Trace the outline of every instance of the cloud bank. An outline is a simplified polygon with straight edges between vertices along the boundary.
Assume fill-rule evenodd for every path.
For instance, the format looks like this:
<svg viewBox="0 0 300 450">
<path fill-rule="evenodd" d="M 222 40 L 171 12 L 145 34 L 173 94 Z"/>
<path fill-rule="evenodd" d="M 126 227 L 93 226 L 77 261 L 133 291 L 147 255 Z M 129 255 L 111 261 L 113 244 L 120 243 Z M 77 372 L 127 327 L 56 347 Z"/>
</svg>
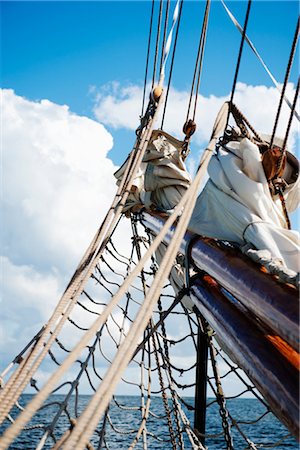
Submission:
<svg viewBox="0 0 300 450">
<path fill-rule="evenodd" d="M 101 88 L 95 96 L 95 103 L 94 112 L 97 119 L 104 124 L 116 128 L 136 129 L 137 119 L 141 112 L 142 87 L 132 86 L 123 87 L 114 82 Z M 238 82 L 233 100 L 257 131 L 263 133 L 271 134 L 279 102 L 279 93 L 275 87 L 253 86 Z M 229 98 L 229 94 L 223 97 L 218 97 L 211 95 L 207 97 L 199 95 L 196 118 L 197 130 L 192 139 L 192 145 L 204 146 L 209 139 L 215 118 L 222 105 Z M 185 121 L 190 92 L 181 91 L 171 88 L 168 99 L 164 129 L 182 139 L 182 127 Z M 277 131 L 277 136 L 284 136 L 290 111 L 284 102 Z M 296 135 L 299 130 L 299 123 L 295 119 L 292 124 L 289 143 L 291 148 L 295 148 Z M 292 103 L 295 93 L 295 86 L 290 82 L 287 87 L 287 96 Z"/>
<path fill-rule="evenodd" d="M 90 119 L 71 113 L 67 106 L 58 105 L 46 100 L 36 102 L 30 101 L 15 94 L 13 90 L 2 90 L 2 127 L 3 131 L 2 146 L 2 191 L 1 220 L 3 226 L 1 240 L 2 257 L 1 261 L 3 281 L 1 307 L 2 325 L 1 354 L 14 356 L 37 331 L 37 324 L 41 325 L 47 320 L 78 262 L 101 222 L 109 206 L 116 189 L 113 172 L 117 169 L 107 155 L 113 144 L 112 136 L 102 125 Z"/>
</svg>

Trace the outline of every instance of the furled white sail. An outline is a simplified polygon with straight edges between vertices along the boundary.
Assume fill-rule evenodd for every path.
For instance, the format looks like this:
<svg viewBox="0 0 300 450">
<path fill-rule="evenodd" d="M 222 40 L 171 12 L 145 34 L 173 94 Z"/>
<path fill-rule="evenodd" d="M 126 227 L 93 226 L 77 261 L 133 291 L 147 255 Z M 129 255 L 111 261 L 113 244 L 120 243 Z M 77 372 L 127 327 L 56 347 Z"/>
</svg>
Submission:
<svg viewBox="0 0 300 450">
<path fill-rule="evenodd" d="M 297 231 L 287 229 L 285 219 L 280 200 L 271 196 L 261 161 L 261 157 L 258 147 L 245 137 L 241 142 L 235 141 L 229 142 L 225 147 L 220 147 L 216 155 L 212 157 L 208 169 L 209 179 L 205 187 L 199 196 L 189 225 L 190 230 L 200 235 L 235 242 L 241 245 L 249 243 L 259 250 L 268 250 L 273 258 L 277 258 L 289 269 L 299 272 L 300 266 L 299 252 L 300 248 L 299 235 Z M 288 212 L 295 210 L 299 203 L 299 176 L 297 181 L 288 185 L 284 193 Z"/>
</svg>

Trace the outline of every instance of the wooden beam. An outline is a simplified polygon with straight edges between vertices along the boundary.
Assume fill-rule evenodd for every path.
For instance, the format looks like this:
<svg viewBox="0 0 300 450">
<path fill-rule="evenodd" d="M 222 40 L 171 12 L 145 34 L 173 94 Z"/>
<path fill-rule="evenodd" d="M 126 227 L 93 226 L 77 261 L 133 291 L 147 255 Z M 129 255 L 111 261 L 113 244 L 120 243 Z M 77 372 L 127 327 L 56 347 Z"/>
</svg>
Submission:
<svg viewBox="0 0 300 450">
<path fill-rule="evenodd" d="M 234 360 L 245 372 L 268 403 L 273 412 L 295 437 L 299 437 L 299 371 L 284 356 L 270 340 L 268 335 L 253 326 L 253 322 L 225 297 L 215 281 L 206 277 L 206 281 L 198 281 L 191 287 L 191 294 L 197 307 L 215 331 L 217 336 L 226 343 L 226 349 L 230 355 L 234 355 Z"/>
<path fill-rule="evenodd" d="M 215 239 L 197 237 L 190 249 L 190 254 L 194 264 L 201 270 L 205 271 L 236 298 L 240 301 L 243 306 L 256 317 L 260 319 L 272 332 L 272 334 L 279 336 L 298 352 L 299 347 L 299 291 L 293 286 L 279 283 L 274 277 L 261 270 L 259 265 L 255 263 L 235 249 L 221 247 Z M 142 223 L 156 235 L 163 226 L 165 220 L 164 216 L 154 213 L 142 212 Z M 196 237 L 192 233 L 187 232 L 182 242 L 180 250 L 185 255 L 190 241 Z M 166 236 L 164 243 L 168 244 L 172 238 L 174 227 Z"/>
</svg>

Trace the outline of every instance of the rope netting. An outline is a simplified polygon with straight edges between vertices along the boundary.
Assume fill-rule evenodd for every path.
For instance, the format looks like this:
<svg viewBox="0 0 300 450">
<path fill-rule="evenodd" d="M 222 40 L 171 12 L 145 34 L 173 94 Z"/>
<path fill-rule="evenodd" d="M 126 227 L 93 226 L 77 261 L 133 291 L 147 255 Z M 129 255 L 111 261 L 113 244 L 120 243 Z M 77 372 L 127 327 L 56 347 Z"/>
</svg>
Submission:
<svg viewBox="0 0 300 450">
<path fill-rule="evenodd" d="M 105 412 L 86 446 L 91 449 L 150 448 L 205 448 L 200 442 L 205 438 L 205 445 L 209 448 L 252 448 L 250 449 L 280 447 L 282 441 L 294 442 L 285 428 L 273 416 L 268 406 L 243 372 L 223 351 L 206 321 L 195 311 L 188 310 L 181 302 L 177 302 L 171 286 L 166 280 L 157 304 L 138 346 Z M 60 448 L 65 441 L 104 377 L 120 346 L 130 329 L 158 268 L 154 254 L 147 264 L 78 358 L 58 382 L 47 399 L 24 428 L 10 448 L 16 448 L 20 445 L 27 449 Z M 96 315 L 100 315 L 150 244 L 151 238 L 135 220 L 130 231 L 128 219 L 122 219 L 113 236 L 109 241 L 90 278 L 63 327 L 48 351 L 47 355 L 27 387 L 5 419 L 1 431 L 10 426 L 37 392 L 46 384 L 48 375 L 57 369 L 93 322 Z M 197 338 L 200 327 L 206 333 L 209 351 L 208 372 L 207 376 L 208 394 L 207 405 L 195 404 L 197 353 Z M 194 428 L 195 409 L 206 408 L 207 425 L 205 437 Z M 277 428 L 276 436 L 280 436 L 280 441 L 275 442 L 269 423 Z M 238 399 L 245 396 L 250 398 L 240 404 Z"/>
</svg>

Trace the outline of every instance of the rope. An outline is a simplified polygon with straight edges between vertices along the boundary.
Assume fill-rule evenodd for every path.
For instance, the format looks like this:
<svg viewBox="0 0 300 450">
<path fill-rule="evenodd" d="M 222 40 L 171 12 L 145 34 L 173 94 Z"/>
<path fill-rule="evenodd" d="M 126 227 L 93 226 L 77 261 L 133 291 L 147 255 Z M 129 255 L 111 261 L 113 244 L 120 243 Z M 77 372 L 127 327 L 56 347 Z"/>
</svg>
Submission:
<svg viewBox="0 0 300 450">
<path fill-rule="evenodd" d="M 246 33 L 248 22 L 250 12 L 251 4 L 251 0 L 248 0 L 247 10 L 246 13 L 242 36 L 239 51 L 236 67 L 233 83 L 231 94 L 230 102 L 232 104 L 235 91 L 238 76 L 241 60 L 244 44 Z"/>
<path fill-rule="evenodd" d="M 193 117 L 193 121 L 195 120 L 196 112 L 198 101 L 198 96 L 202 71 L 203 61 L 205 48 L 207 33 L 209 16 L 210 8 L 210 0 L 207 0 L 204 18 L 202 26 L 200 41 L 200 48 L 201 48 L 198 61 L 199 66 L 197 78 L 196 93 L 194 106 Z"/>
<path fill-rule="evenodd" d="M 288 213 L 285 200 L 283 193 L 283 190 L 281 186 L 279 188 L 279 186 L 277 187 L 278 191 L 278 195 L 281 202 L 282 208 L 286 223 L 287 229 L 291 230 L 291 224 Z"/>
<path fill-rule="evenodd" d="M 291 49 L 289 58 L 286 70 L 284 82 L 278 107 L 276 116 L 273 129 L 272 135 L 270 143 L 270 148 L 272 148 L 273 143 L 275 136 L 278 123 L 282 107 L 282 105 L 286 88 L 290 74 L 291 69 L 295 54 L 299 35 L 299 16 L 298 19 L 294 36 Z"/>
<path fill-rule="evenodd" d="M 251 49 L 257 57 L 266 71 L 269 76 L 277 89 L 281 95 L 281 88 L 279 84 L 265 63 L 252 42 L 249 38 L 245 32 L 245 39 Z M 224 0 L 220 0 L 223 6 L 229 17 L 242 35 L 243 33 L 243 29 L 225 3 Z M 284 96 L 284 99 L 287 105 L 292 109 L 292 106 L 290 102 L 287 97 Z M 293 113 L 294 114 L 298 121 L 300 121 L 300 117 L 295 109 Z"/>
<path fill-rule="evenodd" d="M 156 39 L 155 52 L 153 69 L 152 84 L 152 89 L 153 89 L 155 81 L 156 75 L 156 69 L 158 56 L 159 48 L 160 33 L 161 29 L 162 12 L 163 4 L 163 0 L 160 0 L 160 5 L 158 22 Z"/>
<path fill-rule="evenodd" d="M 148 74 L 149 61 L 150 53 L 151 40 L 152 32 L 153 21 L 154 9 L 155 0 L 152 0 L 151 14 L 150 23 L 149 35 L 148 39 L 147 54 L 146 61 L 145 74 L 144 81 L 143 96 L 142 103 L 141 116 L 143 116 L 144 112 L 145 99 L 146 89 Z"/>
<path fill-rule="evenodd" d="M 166 413 L 171 441 L 172 443 L 173 450 L 176 450 L 176 446 L 174 433 L 172 424 L 170 411 L 164 385 L 161 369 L 159 362 L 159 358 L 156 345 L 155 335 L 152 333 L 151 335 L 152 343 L 154 350 L 155 358 L 156 362 L 156 366 L 158 369 L 159 380 L 161 388 L 163 402 Z M 132 230 L 134 239 L 133 240 L 137 255 L 139 262 L 142 257 L 141 253 L 140 244 L 138 237 L 137 229 L 135 220 L 131 219 Z M 147 288 L 143 269 L 142 268 L 141 275 L 144 297 L 147 293 Z M 152 327 L 152 320 L 150 320 L 149 325 L 149 331 Z M 148 332 L 149 336 L 151 334 Z"/>
<path fill-rule="evenodd" d="M 240 128 L 243 134 L 251 140 L 252 140 L 250 135 L 248 134 L 246 128 L 245 130 L 244 124 L 246 124 L 258 142 L 262 143 L 264 142 L 257 131 L 254 128 L 246 117 L 234 103 L 230 103 L 229 108 L 230 112 L 232 113 L 237 124 Z"/>
<path fill-rule="evenodd" d="M 224 436 L 228 450 L 233 450 L 233 443 L 230 426 L 228 422 L 228 412 L 226 406 L 226 402 L 222 386 L 221 380 L 218 369 L 215 350 L 212 342 L 212 338 L 209 332 L 208 323 L 204 323 L 202 325 L 206 332 L 209 348 L 211 360 L 212 367 L 217 390 L 216 395 L 217 401 L 219 405 L 220 409 L 220 414 L 222 421 L 222 425 L 224 432 Z"/>
<path fill-rule="evenodd" d="M 190 93 L 189 101 L 187 110 L 186 121 L 187 123 L 189 118 L 192 100 L 196 78 L 198 66 L 199 64 L 199 72 L 200 72 L 202 64 L 202 60 L 204 52 L 204 41 L 205 43 L 204 34 L 206 39 L 206 31 L 210 6 L 210 0 L 206 0 L 206 6 L 202 24 L 201 34 L 200 35 L 197 54 L 196 59 L 193 76 Z M 195 112 L 196 106 L 195 105 L 194 108 L 194 119 L 195 117 Z M 197 96 L 198 87 L 196 90 L 196 94 Z M 195 104 L 196 105 L 196 100 L 195 99 Z"/>
<path fill-rule="evenodd" d="M 159 361 L 158 353 L 156 343 L 155 335 L 152 335 L 152 341 L 155 353 L 156 365 L 158 369 L 159 381 L 162 393 L 163 404 L 165 409 L 168 424 L 169 432 L 173 450 L 177 449 L 173 427 L 171 419 L 170 409 L 169 406 L 163 379 L 161 368 Z"/>
<path fill-rule="evenodd" d="M 175 37 L 174 43 L 174 47 L 173 49 L 171 62 L 170 66 L 170 70 L 167 88 L 166 91 L 165 102 L 162 117 L 161 125 L 161 129 L 163 129 L 164 122 L 167 104 L 168 104 L 168 99 L 173 71 L 174 62 L 177 45 L 179 29 L 180 25 L 182 12 L 183 4 L 184 0 L 181 0 L 180 5 L 178 19 Z"/>
<path fill-rule="evenodd" d="M 166 6 L 165 19 L 164 24 L 164 28 L 162 44 L 162 50 L 161 54 L 160 69 L 159 69 L 161 72 L 163 61 L 163 56 L 166 43 L 166 35 L 168 22 L 169 10 L 170 4 L 170 0 L 167 0 Z"/>
<path fill-rule="evenodd" d="M 173 19 L 172 24 L 166 43 L 163 54 L 163 58 L 162 63 L 159 80 L 158 85 L 162 87 L 164 79 L 165 75 L 165 70 L 166 64 L 170 49 L 172 41 L 173 31 L 178 18 L 179 12 L 179 4 L 181 0 L 177 0 L 173 15 Z"/>
<path fill-rule="evenodd" d="M 150 248 L 143 257 L 141 261 L 136 267 L 124 283 L 121 288 L 111 301 L 110 305 L 104 310 L 102 314 L 95 322 L 86 333 L 82 339 L 68 356 L 64 362 L 28 406 L 26 410 L 21 414 L 11 428 L 4 433 L 2 440 L 5 445 L 10 443 L 22 428 L 30 419 L 34 413 L 41 405 L 50 392 L 52 388 L 60 377 L 71 365 L 75 360 L 77 356 L 105 321 L 113 308 L 129 286 L 131 282 L 136 276 L 144 265 L 148 257 L 157 248 L 163 237 L 167 232 L 169 227 L 174 222 L 181 212 L 182 207 L 191 203 L 192 193 L 197 192 L 198 188 L 197 182 L 199 183 L 203 175 L 209 160 L 208 156 L 212 156 L 210 151 L 209 154 L 205 154 L 201 167 L 193 183 L 184 195 L 175 209 L 174 213 L 166 222 L 162 230 L 152 244 Z M 33 367 L 33 371 L 38 367 L 44 355 L 41 356 Z M 23 389 L 22 385 L 18 391 L 14 393 L 17 399 L 19 394 Z M 24 382 L 24 388 L 31 375 L 29 373 Z M 51 342 L 43 348 L 47 352 Z M 156 288 L 156 284 L 153 284 L 149 292 L 150 292 L 153 286 Z M 191 208 L 189 215 L 193 212 Z M 60 331 L 62 324 L 58 327 Z M 179 229 L 182 233 L 185 231 Z M 107 394 L 104 398 L 107 400 Z M 66 313 L 70 312 L 67 309 Z M 96 393 L 94 398 L 97 398 Z M 152 301 L 150 304 L 155 303 Z M 51 337 L 54 339 L 54 335 Z M 4 395 L 4 401 L 6 400 Z"/>
<path fill-rule="evenodd" d="M 290 132 L 292 122 L 295 111 L 296 106 L 298 98 L 299 92 L 300 77 L 299 76 L 295 92 L 293 103 L 292 105 L 289 119 L 285 135 L 282 148 L 285 150 L 287 146 L 288 137 Z"/>
</svg>

